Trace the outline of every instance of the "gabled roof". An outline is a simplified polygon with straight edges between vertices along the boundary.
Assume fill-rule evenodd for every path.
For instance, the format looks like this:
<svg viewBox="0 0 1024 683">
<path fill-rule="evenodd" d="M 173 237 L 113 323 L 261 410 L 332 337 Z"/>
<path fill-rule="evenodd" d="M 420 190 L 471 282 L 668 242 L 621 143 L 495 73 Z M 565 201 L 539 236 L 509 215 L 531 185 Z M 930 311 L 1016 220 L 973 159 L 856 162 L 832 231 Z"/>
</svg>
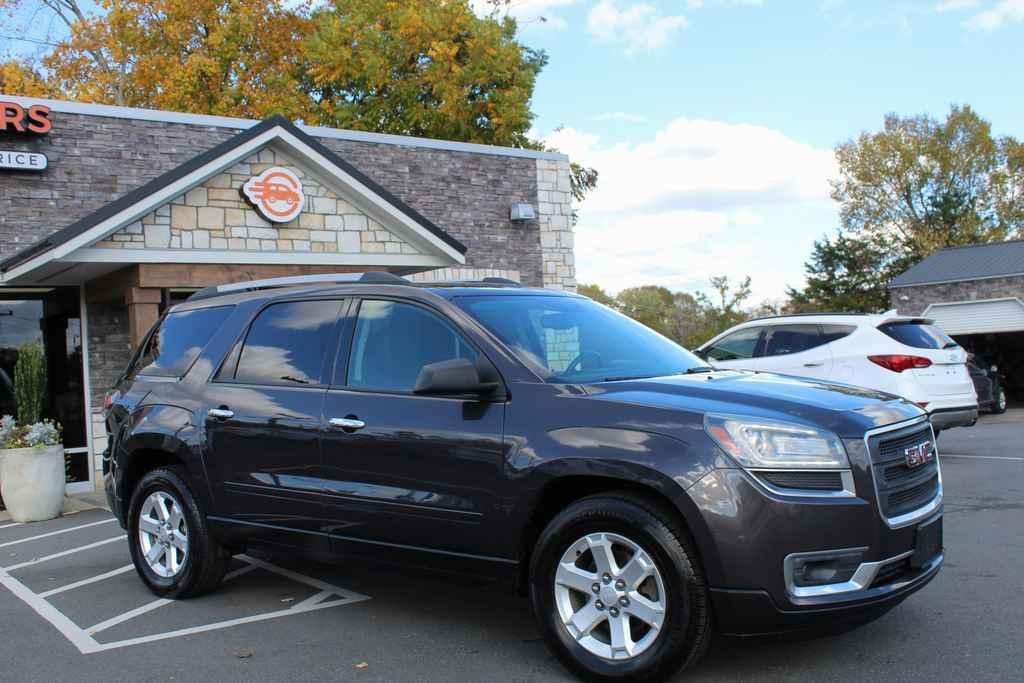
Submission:
<svg viewBox="0 0 1024 683">
<path fill-rule="evenodd" d="M 264 137 L 270 140 L 289 137 L 325 162 L 331 165 L 398 214 L 407 222 L 415 225 L 460 255 L 465 255 L 467 247 L 400 199 L 368 177 L 317 140 L 300 129 L 282 116 L 278 115 L 267 119 L 186 162 L 71 224 L 0 262 L 0 272 L 6 273 L 82 236 L 120 214 L 144 205 L 148 199 L 160 196 L 161 192 L 250 143 Z M 277 133 L 268 137 L 267 133 Z"/>
<path fill-rule="evenodd" d="M 934 284 L 1012 276 L 1024 276 L 1024 240 L 1012 240 L 945 249 L 935 252 L 892 280 L 888 287 L 893 288 L 929 284 Z"/>
</svg>

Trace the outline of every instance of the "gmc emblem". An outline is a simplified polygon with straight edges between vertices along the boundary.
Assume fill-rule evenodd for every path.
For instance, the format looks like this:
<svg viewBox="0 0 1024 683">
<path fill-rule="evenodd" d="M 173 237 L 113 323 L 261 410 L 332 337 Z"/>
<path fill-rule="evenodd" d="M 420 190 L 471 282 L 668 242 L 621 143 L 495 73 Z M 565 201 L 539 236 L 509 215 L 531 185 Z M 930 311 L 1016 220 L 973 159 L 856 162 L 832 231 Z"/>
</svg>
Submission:
<svg viewBox="0 0 1024 683">
<path fill-rule="evenodd" d="M 933 461 L 935 457 L 935 452 L 934 445 L 931 441 L 927 441 L 904 449 L 904 453 L 907 467 L 913 469 Z"/>
</svg>

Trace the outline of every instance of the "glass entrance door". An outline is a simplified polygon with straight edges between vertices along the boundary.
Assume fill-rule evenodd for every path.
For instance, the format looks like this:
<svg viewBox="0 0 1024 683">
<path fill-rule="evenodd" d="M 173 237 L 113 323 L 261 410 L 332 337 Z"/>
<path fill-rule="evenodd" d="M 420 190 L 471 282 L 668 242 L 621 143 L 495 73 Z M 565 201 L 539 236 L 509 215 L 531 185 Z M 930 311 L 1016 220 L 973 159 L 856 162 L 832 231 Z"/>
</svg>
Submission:
<svg viewBox="0 0 1024 683">
<path fill-rule="evenodd" d="M 42 416 L 60 423 L 62 430 L 62 442 L 65 448 L 69 482 L 88 482 L 90 477 L 86 433 L 86 419 L 83 384 L 82 341 L 78 287 L 61 287 L 43 290 L 0 291 L 0 414 L 18 416 L 16 392 L 18 355 L 26 345 L 36 345 L 42 348 L 46 361 L 47 377 Z"/>
</svg>

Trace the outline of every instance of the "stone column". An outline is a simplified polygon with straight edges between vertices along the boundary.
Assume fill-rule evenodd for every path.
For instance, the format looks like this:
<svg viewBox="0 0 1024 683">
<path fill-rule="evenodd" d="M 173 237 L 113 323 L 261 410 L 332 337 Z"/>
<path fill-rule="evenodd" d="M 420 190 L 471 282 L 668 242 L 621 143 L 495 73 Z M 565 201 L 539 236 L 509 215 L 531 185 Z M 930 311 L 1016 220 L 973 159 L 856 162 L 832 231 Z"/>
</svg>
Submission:
<svg viewBox="0 0 1024 683">
<path fill-rule="evenodd" d="M 547 288 L 576 291 L 574 251 L 574 240 L 572 220 L 572 202 L 569 160 L 557 160 L 537 159 L 538 212 L 542 266 L 542 285 Z"/>
</svg>

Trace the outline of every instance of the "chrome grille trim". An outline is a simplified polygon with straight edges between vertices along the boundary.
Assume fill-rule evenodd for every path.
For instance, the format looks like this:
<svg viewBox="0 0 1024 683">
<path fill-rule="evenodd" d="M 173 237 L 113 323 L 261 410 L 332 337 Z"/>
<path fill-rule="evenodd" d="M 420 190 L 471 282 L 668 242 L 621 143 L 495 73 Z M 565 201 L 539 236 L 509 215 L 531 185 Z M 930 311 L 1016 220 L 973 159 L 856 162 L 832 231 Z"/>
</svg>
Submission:
<svg viewBox="0 0 1024 683">
<path fill-rule="evenodd" d="M 869 461 L 877 508 L 881 517 L 888 527 L 892 529 L 901 528 L 918 522 L 928 517 L 942 506 L 943 498 L 943 488 L 938 446 L 933 429 L 926 415 L 911 420 L 870 430 L 865 433 L 864 442 Z M 892 432 L 903 430 L 925 424 L 928 424 L 935 452 L 935 465 L 938 478 L 936 495 L 928 502 L 916 509 L 894 517 L 887 517 L 882 507 L 882 499 L 878 486 L 871 446 L 872 438 Z"/>
</svg>

